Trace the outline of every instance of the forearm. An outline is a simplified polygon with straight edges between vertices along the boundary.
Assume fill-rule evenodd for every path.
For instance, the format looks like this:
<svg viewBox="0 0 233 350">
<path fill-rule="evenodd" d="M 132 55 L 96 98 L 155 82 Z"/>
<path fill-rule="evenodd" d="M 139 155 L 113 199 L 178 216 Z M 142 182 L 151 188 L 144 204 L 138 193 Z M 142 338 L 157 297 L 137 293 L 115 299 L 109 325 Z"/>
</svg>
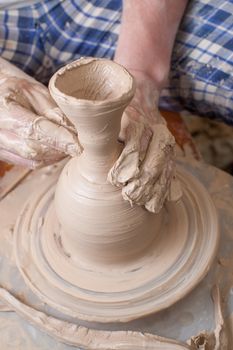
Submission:
<svg viewBox="0 0 233 350">
<path fill-rule="evenodd" d="M 141 71 L 157 84 L 160 90 L 166 82 L 170 65 L 171 54 L 177 30 L 185 9 L 188 0 L 123 0 L 123 11 L 121 29 L 115 56 L 115 60 L 132 70 Z"/>
<path fill-rule="evenodd" d="M 32 82 L 35 82 L 35 79 L 34 79 L 23 71 L 15 66 L 15 65 L 0 57 L 0 78 L 2 75 L 7 76 L 13 76 L 19 78 L 26 79 Z"/>
</svg>

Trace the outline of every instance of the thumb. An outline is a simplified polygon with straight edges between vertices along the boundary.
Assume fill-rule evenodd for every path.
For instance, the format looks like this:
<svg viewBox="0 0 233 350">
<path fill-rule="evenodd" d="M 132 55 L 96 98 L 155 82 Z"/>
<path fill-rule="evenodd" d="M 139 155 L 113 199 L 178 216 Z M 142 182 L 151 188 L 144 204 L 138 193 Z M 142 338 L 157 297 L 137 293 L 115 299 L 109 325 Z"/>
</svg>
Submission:
<svg viewBox="0 0 233 350">
<path fill-rule="evenodd" d="M 32 130 L 33 129 L 32 133 L 30 137 L 41 142 L 42 143 L 46 144 L 59 151 L 61 151 L 71 156 L 75 156 L 79 155 L 82 151 L 82 147 L 79 142 L 77 135 L 71 132 L 64 127 L 56 124 L 48 120 L 43 117 L 39 117 L 35 119 Z"/>
<path fill-rule="evenodd" d="M 125 131 L 125 146 L 120 156 L 111 169 L 108 175 L 108 179 L 112 184 L 117 186 L 121 186 L 125 184 L 129 181 L 136 178 L 139 174 L 140 170 L 140 165 L 146 155 L 146 151 L 150 142 L 152 135 L 151 129 L 147 127 L 144 123 L 131 120 Z"/>
</svg>

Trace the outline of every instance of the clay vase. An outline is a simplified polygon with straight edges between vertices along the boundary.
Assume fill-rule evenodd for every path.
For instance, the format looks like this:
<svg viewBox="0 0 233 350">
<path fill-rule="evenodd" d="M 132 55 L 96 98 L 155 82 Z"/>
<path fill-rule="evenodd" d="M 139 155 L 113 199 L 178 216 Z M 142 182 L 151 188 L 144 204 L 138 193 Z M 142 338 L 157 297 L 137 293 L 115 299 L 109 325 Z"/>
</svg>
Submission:
<svg viewBox="0 0 233 350">
<path fill-rule="evenodd" d="M 60 171 L 48 175 L 24 205 L 14 228 L 14 246 L 16 263 L 27 285 L 41 300 L 62 314 L 90 322 L 126 322 L 164 309 L 179 300 L 196 286 L 207 272 L 215 256 L 219 237 L 217 214 L 209 194 L 204 187 L 190 172 L 179 166 L 177 173 L 183 192 L 182 199 L 177 203 L 167 203 L 158 215 L 152 214 L 138 206 L 132 206 L 122 199 L 121 190 L 108 183 L 107 174 L 121 152 L 121 146 L 117 140 L 120 129 L 121 117 L 134 92 L 133 78 L 124 68 L 109 60 L 88 58 L 76 61 L 59 70 L 52 78 L 49 85 L 51 94 L 72 124 L 76 127 L 83 152 L 80 156 L 69 160 L 59 177 Z"/>
<path fill-rule="evenodd" d="M 117 141 L 120 129 L 122 115 L 134 94 L 134 84 L 133 77 L 121 66 L 111 61 L 104 59 L 85 58 L 74 62 L 59 70 L 51 79 L 49 87 L 52 96 L 60 108 L 77 130 L 79 139 L 83 149 L 81 156 L 71 159 L 64 168 L 57 184 L 55 195 L 55 209 L 58 220 L 61 225 L 60 239 L 64 250 L 73 260 L 84 261 L 89 264 L 95 263 L 117 263 L 140 256 L 146 248 L 150 245 L 156 234 L 155 223 L 155 215 L 148 212 L 143 208 L 138 206 L 131 207 L 129 203 L 122 199 L 121 188 L 117 188 L 108 183 L 107 176 L 109 171 L 121 152 L 121 146 Z M 156 224 L 158 230 L 160 225 L 158 219 Z"/>
</svg>

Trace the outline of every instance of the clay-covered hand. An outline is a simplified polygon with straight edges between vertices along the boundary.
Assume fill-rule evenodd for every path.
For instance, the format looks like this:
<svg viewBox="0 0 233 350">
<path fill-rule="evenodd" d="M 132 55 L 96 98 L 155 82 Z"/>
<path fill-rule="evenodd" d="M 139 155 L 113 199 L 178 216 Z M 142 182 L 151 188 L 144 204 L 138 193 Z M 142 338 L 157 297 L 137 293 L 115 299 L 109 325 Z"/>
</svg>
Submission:
<svg viewBox="0 0 233 350">
<path fill-rule="evenodd" d="M 175 175 L 174 155 L 175 139 L 169 131 L 163 118 L 158 111 L 157 104 L 159 95 L 154 83 L 149 79 L 136 73 L 134 75 L 136 79 L 136 92 L 134 97 L 130 104 L 126 109 L 123 116 L 120 136 L 120 140 L 124 141 L 125 146 L 120 156 L 110 171 L 107 179 L 114 185 L 122 187 L 122 192 L 123 198 L 133 204 L 144 205 L 147 210 L 151 212 L 158 213 L 162 207 L 166 199 L 173 200 L 178 200 L 181 195 L 180 187 Z"/>
<path fill-rule="evenodd" d="M 4 60 L 0 58 L 0 159 L 13 163 L 29 167 L 34 168 L 49 164 L 61 159 L 66 155 L 75 155 L 80 153 L 80 146 L 77 137 L 72 126 L 68 122 L 63 114 L 52 99 L 47 88 L 20 70 Z"/>
</svg>

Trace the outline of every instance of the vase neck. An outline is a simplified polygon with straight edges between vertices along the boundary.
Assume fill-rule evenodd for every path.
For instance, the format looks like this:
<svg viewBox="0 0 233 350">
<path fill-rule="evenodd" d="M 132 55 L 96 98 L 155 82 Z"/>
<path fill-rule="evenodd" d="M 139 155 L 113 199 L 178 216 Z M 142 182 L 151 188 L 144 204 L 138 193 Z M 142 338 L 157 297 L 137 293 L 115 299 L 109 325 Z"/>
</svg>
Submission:
<svg viewBox="0 0 233 350">
<path fill-rule="evenodd" d="M 107 174 L 119 155 L 121 150 L 121 146 L 118 141 L 118 137 L 120 130 L 122 114 L 126 106 L 125 104 L 117 108 L 111 108 L 111 106 L 101 106 L 83 109 L 76 108 L 75 115 L 69 113 L 69 119 L 76 127 L 78 134 L 79 140 L 83 148 L 83 152 L 78 161 L 79 169 L 83 176 L 92 181 L 105 182 L 107 181 Z"/>
<path fill-rule="evenodd" d="M 84 172 L 88 178 L 88 174 L 95 172 L 97 177 L 104 178 L 111 167 L 119 155 L 119 145 L 117 141 L 120 130 L 121 119 L 122 113 L 133 97 L 135 89 L 134 79 L 125 68 L 110 60 L 95 58 L 84 58 L 68 64 L 57 72 L 50 80 L 49 87 L 52 96 L 60 108 L 76 128 L 80 142 L 84 150 L 78 162 L 81 163 Z"/>
</svg>

